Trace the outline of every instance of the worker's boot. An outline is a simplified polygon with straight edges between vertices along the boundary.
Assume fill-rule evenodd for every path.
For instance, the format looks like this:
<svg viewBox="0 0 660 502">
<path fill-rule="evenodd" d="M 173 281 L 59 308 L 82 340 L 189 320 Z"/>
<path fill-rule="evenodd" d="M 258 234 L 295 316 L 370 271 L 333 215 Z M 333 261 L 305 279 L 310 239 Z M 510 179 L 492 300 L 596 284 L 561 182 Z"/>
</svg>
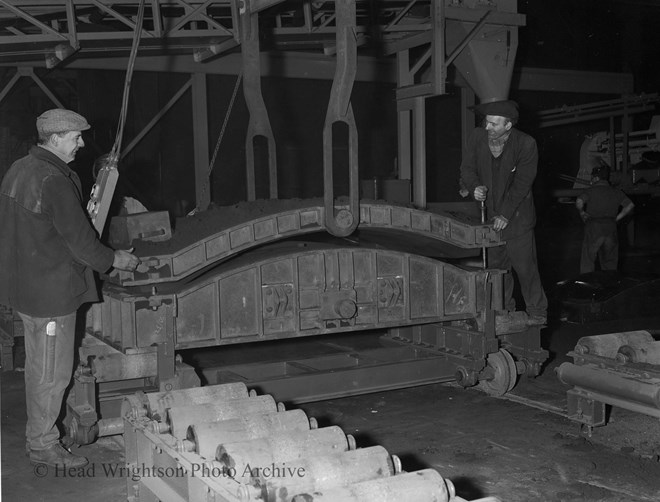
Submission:
<svg viewBox="0 0 660 502">
<path fill-rule="evenodd" d="M 507 312 L 497 312 L 495 320 L 497 334 L 505 334 L 523 331 L 525 330 L 528 323 L 528 317 L 525 311 L 511 311 Z"/>
<path fill-rule="evenodd" d="M 75 443 L 73 439 L 69 436 L 63 436 L 60 440 L 61 445 L 62 445 L 65 449 L 70 451 L 70 449 Z M 30 456 L 31 449 L 28 441 L 26 441 L 25 446 L 25 456 L 29 458 Z"/>
<path fill-rule="evenodd" d="M 547 323 L 547 316 L 545 315 L 533 315 L 529 314 L 528 317 L 527 324 L 531 326 L 545 326 Z"/>
<path fill-rule="evenodd" d="M 51 467 L 62 468 L 79 468 L 87 465 L 88 461 L 85 457 L 75 455 L 67 450 L 58 442 L 48 448 L 43 450 L 30 450 L 29 458 L 32 464 L 43 464 Z"/>
</svg>

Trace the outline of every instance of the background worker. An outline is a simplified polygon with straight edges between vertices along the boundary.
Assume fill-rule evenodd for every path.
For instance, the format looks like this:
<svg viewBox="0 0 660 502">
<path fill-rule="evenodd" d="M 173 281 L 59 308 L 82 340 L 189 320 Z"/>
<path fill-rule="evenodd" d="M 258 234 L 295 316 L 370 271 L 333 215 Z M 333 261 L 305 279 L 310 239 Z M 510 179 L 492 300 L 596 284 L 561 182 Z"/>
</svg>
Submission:
<svg viewBox="0 0 660 502">
<path fill-rule="evenodd" d="M 608 165 L 601 165 L 592 169 L 591 178 L 592 186 L 576 198 L 576 206 L 585 225 L 585 230 L 581 253 L 580 272 L 587 273 L 595 270 L 595 263 L 597 256 L 602 271 L 616 270 L 618 265 L 618 240 L 617 223 L 631 212 L 634 207 L 633 202 L 620 190 L 611 186 L 609 182 L 610 169 Z"/>
<path fill-rule="evenodd" d="M 112 267 L 124 270 L 135 270 L 139 262 L 136 256 L 124 250 L 113 251 L 100 242 L 86 212 L 79 177 L 67 165 L 75 159 L 77 151 L 85 145 L 81 133 L 91 127 L 85 118 L 71 110 L 53 109 L 45 112 L 37 118 L 38 144 L 30 149 L 29 154 L 13 163 L 0 184 L 0 234 L 2 238 L 0 249 L 0 303 L 11 307 L 23 320 L 25 335 L 25 374 L 27 421 L 26 432 L 27 448 L 31 462 L 66 468 L 83 467 L 88 459 L 74 455 L 62 446 L 56 422 L 62 410 L 65 391 L 71 380 L 73 371 L 76 312 L 82 304 L 99 300 L 93 271 L 106 272 Z"/>
<path fill-rule="evenodd" d="M 482 103 L 474 109 L 485 116 L 485 127 L 476 128 L 468 138 L 460 169 L 461 181 L 477 201 L 485 203 L 488 214 L 496 231 L 501 231 L 506 244 L 488 249 L 488 267 L 515 271 L 519 282 L 527 313 L 527 323 L 531 325 L 541 325 L 546 323 L 548 302 L 542 286 L 538 269 L 534 231 L 536 216 L 532 192 L 532 186 L 537 173 L 538 154 L 536 140 L 514 127 L 519 117 L 518 106 L 513 100 Z M 510 273 L 504 276 L 504 297 L 506 309 L 510 312 L 516 311 L 513 278 Z"/>
</svg>

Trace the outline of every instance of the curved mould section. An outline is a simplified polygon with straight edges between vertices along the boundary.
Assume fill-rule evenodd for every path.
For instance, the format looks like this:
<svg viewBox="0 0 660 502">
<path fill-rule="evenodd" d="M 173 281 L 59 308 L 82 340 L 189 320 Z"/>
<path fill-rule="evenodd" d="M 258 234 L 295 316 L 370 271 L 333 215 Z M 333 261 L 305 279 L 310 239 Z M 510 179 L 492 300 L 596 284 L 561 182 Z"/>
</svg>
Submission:
<svg viewBox="0 0 660 502">
<path fill-rule="evenodd" d="M 386 328 L 474 318 L 486 309 L 486 284 L 492 284 L 491 308 L 501 308 L 502 270 L 465 269 L 423 256 L 389 250 L 319 246 L 260 253 L 257 259 L 246 255 L 222 264 L 192 281 L 160 288 L 153 287 L 151 293 L 136 293 L 117 285 L 105 285 L 103 303 L 93 305 L 87 331 L 119 350 L 140 350 L 164 343 L 179 349 L 300 337 L 330 333 Z"/>
<path fill-rule="evenodd" d="M 156 283 L 177 281 L 239 253 L 275 241 L 318 232 L 327 232 L 324 206 L 321 204 L 280 210 L 224 228 L 220 219 L 217 231 L 209 235 L 200 235 L 199 239 L 179 249 L 172 250 L 170 245 L 163 243 L 163 253 L 156 242 L 139 252 L 142 262 L 135 272 L 114 271 L 109 278 L 110 282 L 127 286 L 150 285 Z M 360 221 L 358 229 L 375 229 L 382 232 L 404 233 L 415 235 L 464 249 L 474 249 L 497 246 L 503 243 L 498 232 L 494 231 L 491 225 L 467 223 L 447 214 L 434 213 L 413 208 L 382 203 L 362 203 L 360 205 Z"/>
</svg>

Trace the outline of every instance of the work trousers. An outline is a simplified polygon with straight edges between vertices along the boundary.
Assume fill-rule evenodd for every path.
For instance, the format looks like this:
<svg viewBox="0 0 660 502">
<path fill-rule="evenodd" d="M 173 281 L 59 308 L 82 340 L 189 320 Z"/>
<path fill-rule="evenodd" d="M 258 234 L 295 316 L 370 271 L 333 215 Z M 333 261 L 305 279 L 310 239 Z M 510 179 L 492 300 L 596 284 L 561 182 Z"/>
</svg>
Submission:
<svg viewBox="0 0 660 502">
<path fill-rule="evenodd" d="M 24 325 L 26 358 L 25 363 L 25 383 L 27 416 L 26 439 L 31 450 L 44 450 L 59 441 L 60 435 L 56 422 L 62 410 L 65 391 L 71 380 L 73 371 L 76 312 L 64 316 L 47 318 L 35 317 L 19 313 Z"/>
<path fill-rule="evenodd" d="M 582 248 L 580 267 L 580 271 L 582 274 L 595 271 L 595 263 L 597 257 L 602 271 L 611 270 L 616 270 L 618 265 L 618 234 L 615 220 L 611 218 L 611 221 L 587 221 Z"/>
<path fill-rule="evenodd" d="M 502 269 L 509 271 L 513 268 L 519 280 L 522 295 L 525 302 L 526 310 L 529 315 L 547 316 L 548 301 L 543 289 L 538 268 L 536 245 L 533 229 L 516 238 L 507 238 L 505 245 L 494 247 L 488 249 L 488 267 Z M 514 285 L 512 273 L 504 274 L 504 294 L 505 308 L 510 311 L 516 311 L 515 300 L 513 296 Z"/>
</svg>

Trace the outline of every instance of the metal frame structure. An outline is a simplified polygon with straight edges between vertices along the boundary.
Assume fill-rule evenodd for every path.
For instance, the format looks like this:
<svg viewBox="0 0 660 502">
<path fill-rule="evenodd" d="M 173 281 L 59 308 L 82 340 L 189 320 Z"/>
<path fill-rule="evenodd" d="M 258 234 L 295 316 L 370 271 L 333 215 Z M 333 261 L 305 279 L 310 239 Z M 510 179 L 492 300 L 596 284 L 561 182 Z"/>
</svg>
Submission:
<svg viewBox="0 0 660 502">
<path fill-rule="evenodd" d="M 564 176 L 574 181 L 572 188 L 555 190 L 553 194 L 557 197 L 576 197 L 590 184 L 592 166 L 599 159 L 612 166 L 611 180 L 613 184 L 630 195 L 658 194 L 658 189 L 654 182 L 658 179 L 658 173 L 652 173 L 650 182 L 639 179 L 649 174 L 643 170 L 639 173 L 632 169 L 632 164 L 639 163 L 645 152 L 656 152 L 660 143 L 660 136 L 658 131 L 659 119 L 654 116 L 648 129 L 637 131 L 631 130 L 632 118 L 635 114 L 652 112 L 656 110 L 660 97 L 656 93 L 633 96 L 625 96 L 619 99 L 597 102 L 576 106 L 570 106 L 541 111 L 539 115 L 540 121 L 539 126 L 543 128 L 603 119 L 608 119 L 608 130 L 595 133 L 585 138 L 580 151 L 580 165 L 575 177 Z M 620 125 L 620 132 L 617 132 L 617 118 Z"/>
<path fill-rule="evenodd" d="M 374 3 L 363 1 L 318 2 L 256 1 L 239 3 L 233 0 L 216 1 L 152 0 L 146 7 L 141 33 L 140 57 L 169 57 L 190 53 L 194 62 L 203 63 L 218 57 L 224 60 L 240 45 L 244 92 L 250 113 L 249 133 L 246 144 L 249 201 L 255 199 L 254 164 L 254 139 L 259 136 L 266 138 L 270 197 L 276 197 L 275 145 L 260 90 L 261 63 L 260 50 L 303 52 L 319 61 L 337 54 L 337 67 L 331 100 L 338 100 L 324 131 L 324 149 L 329 152 L 332 145 L 332 124 L 341 121 L 349 126 L 352 156 L 357 157 L 355 128 L 346 112 L 346 102 L 357 74 L 357 50 L 367 54 L 397 55 L 397 98 L 399 105 L 399 166 L 401 179 L 413 180 L 413 200 L 420 207 L 426 207 L 425 179 L 424 98 L 445 93 L 449 64 L 465 68 L 465 77 L 475 88 L 485 74 L 493 74 L 483 97 L 505 96 L 508 92 L 517 42 L 517 27 L 524 25 L 524 17 L 516 12 L 516 0 L 503 0 L 486 4 L 467 4 L 450 0 L 387 0 L 374 9 Z M 41 59 L 47 68 L 122 54 L 129 48 L 136 26 L 135 16 L 141 0 L 116 3 L 99 0 L 46 0 L 17 4 L 9 0 L 0 0 L 0 64 L 19 62 L 25 64 Z M 196 139 L 195 170 L 198 178 L 208 171 L 208 154 L 202 140 Z M 204 87 L 196 76 L 193 99 L 195 113 L 204 109 Z M 335 216 L 336 233 L 345 224 L 349 233 L 356 224 L 355 218 L 339 213 Z M 199 208 L 208 207 L 203 179 L 198 179 L 196 192 Z M 205 138 L 205 117 L 195 115 L 195 138 Z M 355 215 L 357 185 L 351 189 L 352 211 Z M 347 7 L 353 11 L 348 17 L 341 14 Z M 257 31 L 262 34 L 262 41 L 254 37 Z M 411 125 L 415 133 L 411 140 Z"/>
<path fill-rule="evenodd" d="M 337 71 L 338 25 L 334 2 L 246 1 L 242 11 L 235 0 L 150 0 L 146 5 L 141 44 L 135 67 L 137 71 L 187 72 L 192 76 L 121 153 L 125 156 L 188 90 L 192 90 L 192 116 L 197 208 L 205 209 L 211 201 L 207 185 L 209 172 L 207 103 L 205 73 L 244 75 L 244 89 L 250 111 L 251 137 L 264 136 L 268 145 L 269 197 L 276 194 L 275 146 L 258 84 L 260 76 L 277 75 L 304 78 L 333 79 Z M 355 25 L 351 27 L 358 57 L 347 68 L 354 78 L 337 82 L 334 97 L 346 92 L 355 80 L 386 80 L 397 84 L 398 136 L 398 178 L 412 181 L 412 201 L 420 208 L 426 207 L 426 98 L 444 93 L 448 81 L 461 87 L 463 108 L 474 103 L 475 92 L 482 98 L 506 95 L 513 70 L 518 27 L 525 24 L 524 16 L 516 12 L 516 0 L 500 0 L 496 2 L 458 2 L 454 0 L 388 0 L 377 5 L 364 1 L 349 2 L 355 5 Z M 57 107 L 67 107 L 42 83 L 36 68 L 101 69 L 125 69 L 125 54 L 129 51 L 140 0 L 113 2 L 102 0 L 38 0 L 30 1 L 0 0 L 0 66 L 16 66 L 16 73 L 0 92 L 0 103 L 21 76 L 31 76 Z M 619 74 L 598 74 L 598 86 L 594 87 L 593 73 L 524 68 L 514 75 L 520 89 L 630 94 L 632 87 L 630 76 Z M 240 43 L 250 31 L 239 28 L 248 15 L 266 35 L 253 43 L 251 59 L 240 56 L 250 44 Z M 246 166 L 249 178 L 253 180 L 253 142 L 248 138 Z M 462 121 L 465 137 L 473 123 L 473 115 L 467 111 Z M 253 182 L 248 185 L 248 199 L 254 196 Z M 338 214 L 337 222 L 347 221 L 347 215 Z M 448 70 L 455 65 L 462 77 Z M 335 117 L 342 117 L 342 110 L 336 110 Z"/>
</svg>

